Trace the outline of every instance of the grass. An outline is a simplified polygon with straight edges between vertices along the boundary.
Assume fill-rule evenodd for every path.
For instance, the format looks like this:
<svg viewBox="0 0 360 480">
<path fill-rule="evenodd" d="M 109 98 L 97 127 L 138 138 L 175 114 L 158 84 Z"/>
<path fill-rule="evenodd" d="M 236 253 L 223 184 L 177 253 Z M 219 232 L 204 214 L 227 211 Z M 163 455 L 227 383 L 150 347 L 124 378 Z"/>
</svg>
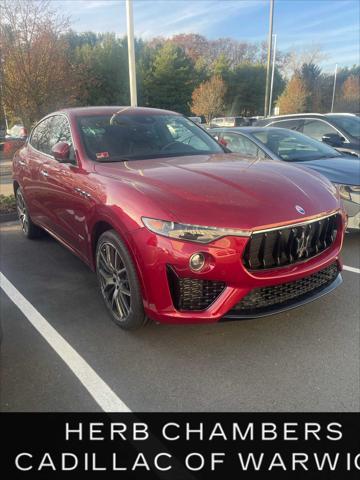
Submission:
<svg viewBox="0 0 360 480">
<path fill-rule="evenodd" d="M 10 195 L 6 196 L 2 194 L 0 194 L 0 214 L 3 214 L 16 212 L 16 201 L 14 195 Z"/>
</svg>

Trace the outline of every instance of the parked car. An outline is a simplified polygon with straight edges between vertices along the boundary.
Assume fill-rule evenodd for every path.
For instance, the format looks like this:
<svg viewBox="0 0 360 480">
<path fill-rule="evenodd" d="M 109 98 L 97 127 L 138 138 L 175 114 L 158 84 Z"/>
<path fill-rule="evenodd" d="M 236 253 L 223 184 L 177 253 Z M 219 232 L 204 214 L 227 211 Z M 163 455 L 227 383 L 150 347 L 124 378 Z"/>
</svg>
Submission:
<svg viewBox="0 0 360 480">
<path fill-rule="evenodd" d="M 156 109 L 121 107 L 91 107 L 64 110 L 48 115 L 35 126 L 26 145 L 15 154 L 13 161 L 14 187 L 21 226 L 26 237 L 33 238 L 46 230 L 96 271 L 101 294 L 112 319 L 125 330 L 140 327 L 148 318 L 167 323 L 214 322 L 224 319 L 252 318 L 286 310 L 310 301 L 332 290 L 341 283 L 341 262 L 339 257 L 343 239 L 345 217 L 337 191 L 325 177 L 282 162 L 255 162 L 236 154 L 227 154 L 211 135 L 180 114 Z"/>
<path fill-rule="evenodd" d="M 360 230 L 360 163 L 359 159 L 349 155 L 340 153 L 327 145 L 312 139 L 300 133 L 281 128 L 244 127 L 236 129 L 214 129 L 210 131 L 223 145 L 227 147 L 230 151 L 262 159 L 267 158 L 300 164 L 310 168 L 324 175 L 338 188 L 348 215 L 348 229 Z"/>
<path fill-rule="evenodd" d="M 255 126 L 266 126 L 286 128 L 298 131 L 316 140 L 324 142 L 340 151 L 350 153 L 357 156 L 360 156 L 360 118 L 353 114 L 341 113 L 318 114 L 308 113 L 302 114 L 286 115 L 266 118 L 257 122 Z"/>
<path fill-rule="evenodd" d="M 27 132 L 26 128 L 21 125 L 15 125 L 1 138 L 0 136 L 0 151 L 3 151 L 2 156 L 7 159 L 11 159 L 15 151 L 23 145 L 26 140 L 27 136 Z"/>
<path fill-rule="evenodd" d="M 221 117 L 212 119 L 209 124 L 210 128 L 217 127 L 234 127 L 248 125 L 249 123 L 247 119 L 243 117 L 239 116 L 235 117 Z"/>
<path fill-rule="evenodd" d="M 7 138 L 26 139 L 27 135 L 28 135 L 27 130 L 23 125 L 19 124 L 15 124 L 12 128 L 7 131 Z"/>
</svg>

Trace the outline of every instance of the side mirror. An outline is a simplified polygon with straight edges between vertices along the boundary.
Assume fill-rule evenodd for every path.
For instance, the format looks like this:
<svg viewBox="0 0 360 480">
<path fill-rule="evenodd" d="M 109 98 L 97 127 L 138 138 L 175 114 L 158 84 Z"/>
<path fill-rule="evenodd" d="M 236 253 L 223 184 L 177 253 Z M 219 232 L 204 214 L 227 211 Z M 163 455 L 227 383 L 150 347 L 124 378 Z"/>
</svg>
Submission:
<svg viewBox="0 0 360 480">
<path fill-rule="evenodd" d="M 72 163 L 70 160 L 70 147 L 68 143 L 61 141 L 60 141 L 53 146 L 51 151 L 54 157 L 58 162 L 63 163 Z"/>
<path fill-rule="evenodd" d="M 343 137 L 336 133 L 330 133 L 328 134 L 327 134 L 322 137 L 322 141 L 326 143 L 331 146 L 336 147 L 342 146 L 343 142 L 345 141 L 344 137 Z"/>
</svg>

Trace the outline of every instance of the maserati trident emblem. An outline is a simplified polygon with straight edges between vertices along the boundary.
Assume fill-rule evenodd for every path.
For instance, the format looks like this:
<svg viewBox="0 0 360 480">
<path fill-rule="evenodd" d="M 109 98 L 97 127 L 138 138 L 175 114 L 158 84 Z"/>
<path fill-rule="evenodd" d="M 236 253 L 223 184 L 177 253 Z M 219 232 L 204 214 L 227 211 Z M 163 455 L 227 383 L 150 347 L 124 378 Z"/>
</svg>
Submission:
<svg viewBox="0 0 360 480">
<path fill-rule="evenodd" d="M 302 215 L 306 214 L 305 213 L 305 212 L 304 208 L 299 205 L 296 205 L 295 208 L 299 214 L 300 213 Z"/>
<path fill-rule="evenodd" d="M 296 257 L 299 259 L 305 257 L 307 257 L 308 248 L 310 237 L 310 235 L 305 233 L 305 231 L 303 231 L 301 235 L 301 236 L 296 238 Z"/>
</svg>

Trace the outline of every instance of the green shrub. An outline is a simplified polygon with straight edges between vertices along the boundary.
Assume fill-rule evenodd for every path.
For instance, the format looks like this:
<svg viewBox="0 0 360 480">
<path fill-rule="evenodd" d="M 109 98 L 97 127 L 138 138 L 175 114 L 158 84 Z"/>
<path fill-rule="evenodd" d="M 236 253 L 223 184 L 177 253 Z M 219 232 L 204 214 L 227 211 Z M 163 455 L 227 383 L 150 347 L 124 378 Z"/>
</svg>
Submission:
<svg viewBox="0 0 360 480">
<path fill-rule="evenodd" d="M 16 201 L 14 195 L 10 195 L 6 196 L 2 194 L 0 194 L 0 214 L 7 213 L 11 213 L 16 211 Z"/>
</svg>

